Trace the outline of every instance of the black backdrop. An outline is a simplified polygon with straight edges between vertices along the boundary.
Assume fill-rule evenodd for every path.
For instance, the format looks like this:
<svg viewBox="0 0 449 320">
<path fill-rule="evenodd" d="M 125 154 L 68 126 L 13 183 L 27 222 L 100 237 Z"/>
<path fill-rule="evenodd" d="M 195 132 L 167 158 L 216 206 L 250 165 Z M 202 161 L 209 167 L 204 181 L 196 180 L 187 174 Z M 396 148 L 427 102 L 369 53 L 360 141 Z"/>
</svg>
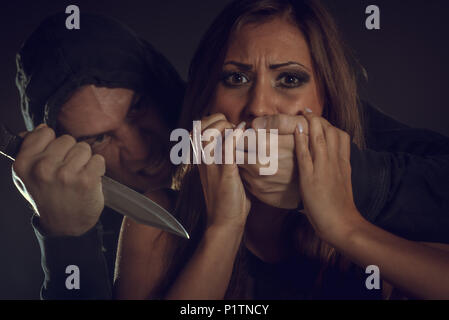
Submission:
<svg viewBox="0 0 449 320">
<path fill-rule="evenodd" d="M 369 83 L 363 90 L 363 95 L 385 112 L 411 126 L 428 128 L 449 136 L 449 99 L 448 93 L 449 57 L 449 21 L 447 17 L 449 9 L 449 1 L 443 0 L 379 0 L 375 1 L 353 0 L 325 0 L 333 12 L 348 43 L 369 74 Z M 94 12 L 110 15 L 124 22 L 149 41 L 172 62 L 185 79 L 189 61 L 201 36 L 214 17 L 229 0 L 172 0 L 158 1 L 128 0 L 124 1 L 88 0 L 80 1 L 50 0 L 32 1 L 16 0 L 1 3 L 0 14 L 0 120 L 16 131 L 25 130 L 18 106 L 18 94 L 14 84 L 15 70 L 15 54 L 22 43 L 43 18 L 52 13 L 65 10 L 66 6 L 74 3 L 80 7 L 82 17 L 82 12 Z M 10 162 L 2 158 L 0 162 L 0 259 L 0 299 L 38 299 L 43 276 L 40 266 L 40 252 L 29 222 L 31 212 L 11 183 Z M 372 3 L 378 5 L 381 12 L 381 30 L 368 31 L 365 27 L 365 8 Z"/>
</svg>

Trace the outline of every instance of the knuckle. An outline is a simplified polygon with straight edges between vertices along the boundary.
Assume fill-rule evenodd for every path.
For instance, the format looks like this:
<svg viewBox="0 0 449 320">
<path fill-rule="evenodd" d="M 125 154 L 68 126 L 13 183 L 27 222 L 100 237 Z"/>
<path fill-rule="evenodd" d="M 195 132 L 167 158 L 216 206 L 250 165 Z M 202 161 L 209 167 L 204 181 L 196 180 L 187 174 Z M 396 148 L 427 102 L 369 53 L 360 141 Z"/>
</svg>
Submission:
<svg viewBox="0 0 449 320">
<path fill-rule="evenodd" d="M 299 159 L 303 161 L 308 160 L 310 159 L 308 158 L 310 158 L 308 154 L 304 152 L 300 152 L 299 155 Z"/>
<path fill-rule="evenodd" d="M 80 147 L 85 148 L 89 150 L 91 149 L 90 145 L 87 143 L 83 141 L 82 142 L 78 142 L 76 145 Z"/>
<path fill-rule="evenodd" d="M 216 113 L 209 116 L 202 118 L 201 123 L 202 126 L 207 126 L 215 122 L 222 120 L 226 120 L 226 118 L 224 114 L 220 113 Z"/>
<path fill-rule="evenodd" d="M 55 134 L 54 130 L 48 127 L 43 127 L 45 128 L 37 129 L 39 130 L 35 132 L 39 134 L 43 136 L 44 136 L 50 140 L 54 140 L 55 138 Z"/>
<path fill-rule="evenodd" d="M 98 154 L 96 154 L 91 158 L 90 162 L 91 161 L 97 162 L 95 163 L 98 164 L 98 169 L 100 172 L 104 172 L 106 168 L 106 164 L 105 159 L 104 157 Z"/>
<path fill-rule="evenodd" d="M 98 154 L 96 154 L 92 156 L 92 159 L 99 162 L 100 164 L 101 162 L 104 166 L 105 162 L 105 158 L 102 155 Z"/>
<path fill-rule="evenodd" d="M 91 153 L 92 152 L 91 147 L 88 143 L 84 142 L 79 142 L 75 144 L 76 147 L 84 151 L 85 152 Z"/>
<path fill-rule="evenodd" d="M 29 132 L 23 136 L 23 141 L 25 142 L 31 139 L 33 139 L 32 137 L 36 136 L 37 135 L 35 131 L 31 131 L 33 132 Z M 24 147 L 24 144 L 22 144 L 22 148 L 21 149 L 25 148 Z"/>
<path fill-rule="evenodd" d="M 315 143 L 318 145 L 324 145 L 326 142 L 325 138 L 323 134 L 318 134 L 315 138 Z"/>
<path fill-rule="evenodd" d="M 321 125 L 321 121 L 319 117 L 314 115 L 312 115 L 310 119 L 310 123 L 312 126 L 316 126 Z"/>
<path fill-rule="evenodd" d="M 19 176 L 23 176 L 27 169 L 29 165 L 27 160 L 21 157 L 20 158 L 18 157 L 13 164 L 13 169 L 16 173 Z"/>
<path fill-rule="evenodd" d="M 26 134 L 23 139 L 24 139 L 22 144 L 21 151 L 28 149 L 31 146 L 37 141 L 42 142 L 46 142 L 46 144 L 48 144 L 55 139 L 55 134 L 52 128 L 44 127 L 33 131 Z"/>
<path fill-rule="evenodd" d="M 287 120 L 287 118 L 285 115 L 277 114 L 273 116 L 267 118 L 267 129 L 278 129 L 282 126 L 286 124 Z"/>
<path fill-rule="evenodd" d="M 324 131 L 326 135 L 327 136 L 334 138 L 339 136 L 338 135 L 336 128 L 331 126 L 323 126 Z"/>
<path fill-rule="evenodd" d="M 87 174 L 84 174 L 80 175 L 77 181 L 78 181 L 78 185 L 83 189 L 89 189 L 92 185 L 92 179 Z"/>
<path fill-rule="evenodd" d="M 49 182 L 51 179 L 51 173 L 53 169 L 53 165 L 52 164 L 47 158 L 43 158 L 36 162 L 32 170 L 33 175 L 38 181 L 45 182 Z"/>
<path fill-rule="evenodd" d="M 232 128 L 232 124 L 225 120 L 219 120 L 209 127 L 206 129 L 216 129 L 220 131 L 224 131 L 223 130 Z"/>
<path fill-rule="evenodd" d="M 61 167 L 57 172 L 56 177 L 57 179 L 61 184 L 66 186 L 72 184 L 74 180 L 75 175 L 66 167 Z"/>
<path fill-rule="evenodd" d="M 66 134 L 65 134 L 58 138 L 59 139 L 65 141 L 63 142 L 69 145 L 75 145 L 76 143 L 76 141 L 74 137 L 70 135 Z"/>
<path fill-rule="evenodd" d="M 335 129 L 338 129 L 330 123 L 327 119 L 322 117 L 318 117 L 318 118 L 321 122 L 323 126 L 328 127 Z"/>
<path fill-rule="evenodd" d="M 222 113 L 217 113 L 211 116 L 215 118 L 213 119 L 221 119 L 225 120 L 226 118 L 226 116 Z"/>
</svg>

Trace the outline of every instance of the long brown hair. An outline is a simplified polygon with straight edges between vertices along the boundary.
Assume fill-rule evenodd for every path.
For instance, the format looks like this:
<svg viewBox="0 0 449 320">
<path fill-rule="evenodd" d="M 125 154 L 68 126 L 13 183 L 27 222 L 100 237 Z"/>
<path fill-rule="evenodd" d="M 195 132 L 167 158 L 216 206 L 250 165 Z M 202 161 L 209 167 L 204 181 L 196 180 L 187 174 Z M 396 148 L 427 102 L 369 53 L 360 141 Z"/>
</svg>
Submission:
<svg viewBox="0 0 449 320">
<path fill-rule="evenodd" d="M 209 112 L 209 105 L 219 80 L 219 76 L 229 43 L 230 36 L 246 23 L 262 23 L 274 17 L 284 17 L 297 26 L 305 36 L 310 50 L 317 79 L 323 95 L 324 107 L 323 116 L 335 126 L 347 132 L 358 146 L 364 147 L 364 138 L 362 120 L 360 114 L 355 71 L 352 67 L 354 61 L 343 45 L 336 26 L 328 11 L 318 1 L 308 0 L 236 0 L 228 5 L 214 21 L 203 37 L 195 54 L 190 66 L 187 89 L 180 121 L 181 127 L 191 130 L 192 121 L 200 119 Z M 206 215 L 204 199 L 197 167 L 193 165 L 185 165 L 179 170 L 180 193 L 176 210 L 176 215 L 185 225 L 191 234 L 191 241 L 176 240 L 160 294 L 164 295 L 195 250 L 204 233 L 206 222 Z M 319 257 L 327 265 L 336 258 L 335 251 L 319 239 L 314 233 L 307 221 L 304 218 L 297 223 L 299 238 L 295 239 L 299 253 L 312 257 Z M 234 270 L 226 298 L 247 298 L 246 283 L 245 251 L 243 245 L 234 265 Z"/>
</svg>

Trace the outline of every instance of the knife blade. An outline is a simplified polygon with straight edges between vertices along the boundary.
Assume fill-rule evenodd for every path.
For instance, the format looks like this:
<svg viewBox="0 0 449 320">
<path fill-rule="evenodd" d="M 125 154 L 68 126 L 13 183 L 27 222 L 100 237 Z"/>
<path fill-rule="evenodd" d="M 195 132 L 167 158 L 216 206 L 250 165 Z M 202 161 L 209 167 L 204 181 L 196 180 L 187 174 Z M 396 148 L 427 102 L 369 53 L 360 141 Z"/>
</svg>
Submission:
<svg viewBox="0 0 449 320">
<path fill-rule="evenodd" d="M 189 234 L 178 220 L 172 216 L 169 212 L 147 197 L 116 181 L 106 176 L 102 176 L 102 187 L 106 206 L 121 214 L 129 217 L 140 223 L 155 227 L 185 238 L 189 240 Z M 12 133 L 2 124 L 0 124 L 0 153 L 13 161 L 14 161 L 17 154 L 24 139 Z"/>
</svg>

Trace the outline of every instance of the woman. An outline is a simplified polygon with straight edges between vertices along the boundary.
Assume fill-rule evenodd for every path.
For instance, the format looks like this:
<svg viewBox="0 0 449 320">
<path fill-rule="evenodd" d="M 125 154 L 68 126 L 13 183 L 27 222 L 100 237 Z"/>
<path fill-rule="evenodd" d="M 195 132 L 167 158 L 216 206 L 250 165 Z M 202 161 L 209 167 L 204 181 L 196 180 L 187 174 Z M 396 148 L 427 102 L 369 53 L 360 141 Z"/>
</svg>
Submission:
<svg viewBox="0 0 449 320">
<path fill-rule="evenodd" d="M 136 256 L 130 264 L 120 263 L 119 267 L 130 268 L 123 272 L 122 287 L 118 287 L 118 297 L 160 297 L 171 299 L 274 298 L 380 298 L 380 292 L 366 290 L 362 267 L 378 265 L 384 278 L 413 297 L 430 298 L 447 298 L 449 285 L 444 276 L 449 260 L 443 246 L 420 244 L 402 239 L 376 227 L 363 219 L 353 200 L 351 182 L 350 141 L 363 148 L 365 143 L 361 117 L 359 113 L 355 78 L 340 43 L 334 24 L 326 11 L 315 1 L 281 1 L 237 1 L 228 6 L 207 32 L 192 63 L 189 86 L 181 119 L 184 127 L 191 126 L 192 121 L 201 118 L 203 130 L 215 128 L 221 132 L 244 123 L 255 125 L 256 119 L 277 114 L 296 116 L 298 125 L 294 137 L 300 195 L 305 215 L 265 204 L 246 191 L 245 174 L 237 165 L 201 165 L 184 167 L 177 214 L 192 232 L 191 243 L 180 242 L 162 233 L 149 231 L 142 235 L 134 234 L 134 242 L 145 242 L 146 248 L 144 255 L 133 249 Z M 132 251 L 132 240 L 121 242 L 126 251 Z M 438 279 L 427 278 L 428 274 L 441 275 Z M 385 285 L 384 297 L 390 296 Z M 132 295 L 131 287 L 139 290 Z M 138 270 L 137 264 L 145 265 Z"/>
</svg>

